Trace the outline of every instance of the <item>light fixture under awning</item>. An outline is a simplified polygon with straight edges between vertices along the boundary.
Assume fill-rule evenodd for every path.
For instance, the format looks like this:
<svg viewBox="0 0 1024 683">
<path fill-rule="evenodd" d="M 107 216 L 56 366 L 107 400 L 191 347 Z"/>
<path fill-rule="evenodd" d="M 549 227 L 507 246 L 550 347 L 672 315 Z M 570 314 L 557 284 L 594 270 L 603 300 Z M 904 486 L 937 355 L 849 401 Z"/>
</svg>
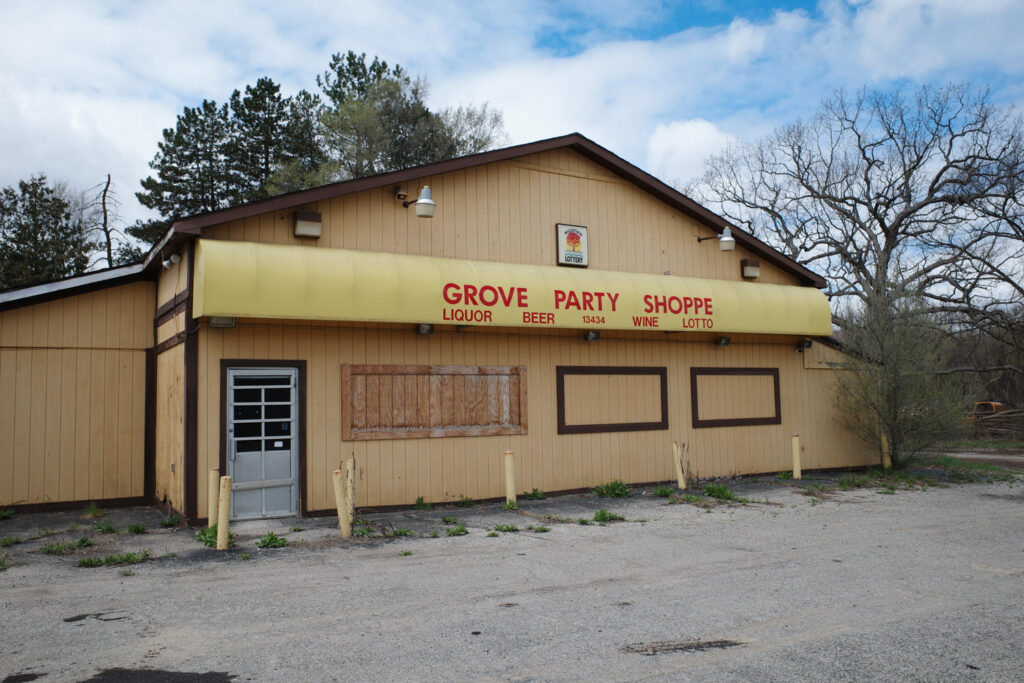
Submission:
<svg viewBox="0 0 1024 683">
<path fill-rule="evenodd" d="M 827 298 L 815 288 L 610 271 L 588 270 L 312 247 L 276 245 L 202 239 L 197 241 L 193 315 L 292 319 L 627 330 L 702 331 L 802 335 L 831 335 L 831 316 Z"/>
</svg>

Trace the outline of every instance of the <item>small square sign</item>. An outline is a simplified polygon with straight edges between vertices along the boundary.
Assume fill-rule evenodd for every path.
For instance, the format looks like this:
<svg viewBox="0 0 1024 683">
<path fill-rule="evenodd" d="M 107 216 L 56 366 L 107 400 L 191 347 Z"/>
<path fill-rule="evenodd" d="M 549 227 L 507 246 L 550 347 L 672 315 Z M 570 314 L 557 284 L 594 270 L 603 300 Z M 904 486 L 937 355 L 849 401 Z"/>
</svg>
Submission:
<svg viewBox="0 0 1024 683">
<path fill-rule="evenodd" d="M 588 267 L 589 263 L 588 256 L 588 248 L 587 227 L 564 224 L 556 224 L 556 238 L 557 260 L 558 265 L 581 267 Z"/>
</svg>

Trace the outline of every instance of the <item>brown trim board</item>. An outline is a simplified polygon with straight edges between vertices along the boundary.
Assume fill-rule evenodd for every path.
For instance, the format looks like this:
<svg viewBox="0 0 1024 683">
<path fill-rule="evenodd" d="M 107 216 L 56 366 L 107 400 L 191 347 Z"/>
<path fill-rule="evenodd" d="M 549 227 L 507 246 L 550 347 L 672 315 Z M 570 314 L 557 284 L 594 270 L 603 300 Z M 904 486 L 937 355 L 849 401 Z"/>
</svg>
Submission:
<svg viewBox="0 0 1024 683">
<path fill-rule="evenodd" d="M 154 320 L 156 326 L 158 327 L 186 309 L 188 294 L 187 290 L 177 294 L 156 309 Z"/>
<path fill-rule="evenodd" d="M 156 345 L 155 350 L 156 356 L 185 342 L 187 334 L 184 330 Z"/>
<path fill-rule="evenodd" d="M 195 260 L 195 240 L 188 244 L 187 294 L 185 323 L 184 380 L 184 450 L 183 467 L 185 522 L 190 525 L 197 518 L 198 496 L 197 469 L 198 429 L 198 323 L 193 317 L 194 270 Z"/>
<path fill-rule="evenodd" d="M 306 404 L 306 381 L 307 365 L 306 360 L 220 359 L 220 402 L 219 413 L 220 447 L 218 465 L 222 476 L 227 474 L 227 373 L 229 368 L 256 368 L 269 367 L 296 368 L 298 372 L 298 415 L 299 419 L 298 442 L 299 513 L 306 517 L 309 513 L 306 488 L 307 471 L 306 452 L 306 427 L 307 423 Z"/>
<path fill-rule="evenodd" d="M 557 434 L 574 434 L 643 431 L 669 429 L 667 367 L 600 366 L 556 366 Z M 661 420 L 653 422 L 567 425 L 565 417 L 565 390 L 564 383 L 566 375 L 652 375 L 660 377 Z"/>
<path fill-rule="evenodd" d="M 145 359 L 146 366 L 145 371 L 144 448 L 144 498 L 153 499 L 155 495 L 155 464 L 156 456 L 155 449 L 156 403 L 156 351 L 151 348 L 146 350 Z"/>
<path fill-rule="evenodd" d="M 780 379 L 778 368 L 707 367 L 692 367 L 690 371 L 690 384 L 692 419 L 692 427 L 697 428 L 705 428 L 739 426 L 773 425 L 782 423 L 781 406 Z M 699 416 L 698 397 L 698 376 L 769 376 L 773 378 L 774 392 L 774 415 L 756 418 L 734 418 L 701 420 Z"/>
</svg>

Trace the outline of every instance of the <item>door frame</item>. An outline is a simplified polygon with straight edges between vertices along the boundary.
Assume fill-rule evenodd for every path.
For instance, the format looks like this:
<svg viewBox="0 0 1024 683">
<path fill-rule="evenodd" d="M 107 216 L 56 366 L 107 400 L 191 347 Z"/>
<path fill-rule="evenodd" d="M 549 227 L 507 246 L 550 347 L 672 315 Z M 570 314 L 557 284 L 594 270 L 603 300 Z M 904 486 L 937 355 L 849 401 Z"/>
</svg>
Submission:
<svg viewBox="0 0 1024 683">
<path fill-rule="evenodd" d="M 221 476 L 226 475 L 227 469 L 228 438 L 227 433 L 227 397 L 228 369 L 288 368 L 297 370 L 297 390 L 296 402 L 298 413 L 297 453 L 298 463 L 298 504 L 297 509 L 299 516 L 308 516 L 306 488 L 306 428 L 307 424 L 306 407 L 306 360 L 220 359 L 220 444 L 219 465 Z"/>
</svg>

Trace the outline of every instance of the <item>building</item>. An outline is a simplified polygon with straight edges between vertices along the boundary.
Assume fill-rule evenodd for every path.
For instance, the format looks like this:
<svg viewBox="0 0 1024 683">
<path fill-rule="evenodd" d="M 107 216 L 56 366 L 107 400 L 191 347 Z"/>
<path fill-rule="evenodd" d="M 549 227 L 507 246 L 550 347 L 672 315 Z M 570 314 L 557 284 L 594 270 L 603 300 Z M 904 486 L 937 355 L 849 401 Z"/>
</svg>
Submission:
<svg viewBox="0 0 1024 683">
<path fill-rule="evenodd" d="M 790 470 L 790 435 L 801 434 L 804 468 L 861 466 L 878 459 L 843 430 L 832 401 L 831 319 L 823 279 L 586 138 L 576 134 L 304 191 L 178 221 L 144 263 L 0 293 L 0 505 L 161 502 L 195 523 L 205 518 L 207 468 L 234 475 L 233 515 L 237 518 L 334 512 L 331 472 L 353 455 L 357 466 L 356 505 L 373 507 L 503 496 L 502 453 L 516 452 L 518 489 L 573 490 L 620 478 L 629 483 L 673 480 L 672 441 L 683 442 L 692 473 L 701 477 Z M 413 199 L 428 185 L 436 207 Z"/>
</svg>

